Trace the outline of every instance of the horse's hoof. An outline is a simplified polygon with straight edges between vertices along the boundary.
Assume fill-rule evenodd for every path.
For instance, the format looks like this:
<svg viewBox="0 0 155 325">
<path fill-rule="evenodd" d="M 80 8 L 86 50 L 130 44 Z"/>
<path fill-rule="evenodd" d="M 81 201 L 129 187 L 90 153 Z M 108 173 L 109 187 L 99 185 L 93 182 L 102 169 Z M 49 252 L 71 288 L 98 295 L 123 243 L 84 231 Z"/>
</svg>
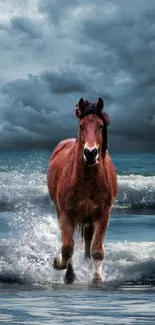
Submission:
<svg viewBox="0 0 155 325">
<path fill-rule="evenodd" d="M 73 274 L 68 274 L 70 275 L 66 274 L 64 280 L 65 284 L 72 284 L 75 280 L 76 278 L 75 273 Z"/>
<path fill-rule="evenodd" d="M 101 274 L 95 273 L 92 279 L 91 283 L 94 285 L 99 285 L 103 283 L 103 278 Z"/>
<path fill-rule="evenodd" d="M 69 262 L 65 276 L 64 281 L 66 284 L 72 284 L 76 278 L 75 272 L 74 272 L 72 264 Z"/>
<path fill-rule="evenodd" d="M 61 262 L 63 261 L 60 261 L 60 259 L 56 257 L 55 256 L 53 264 L 53 268 L 57 270 L 62 270 L 66 269 L 66 265 Z"/>
</svg>

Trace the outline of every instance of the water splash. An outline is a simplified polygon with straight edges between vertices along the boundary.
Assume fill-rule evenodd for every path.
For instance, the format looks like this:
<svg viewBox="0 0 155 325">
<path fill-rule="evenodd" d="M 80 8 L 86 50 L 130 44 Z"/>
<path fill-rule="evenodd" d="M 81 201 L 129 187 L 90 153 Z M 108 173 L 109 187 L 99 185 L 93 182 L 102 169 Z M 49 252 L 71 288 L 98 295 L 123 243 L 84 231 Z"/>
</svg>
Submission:
<svg viewBox="0 0 155 325">
<path fill-rule="evenodd" d="M 57 221 L 55 216 L 48 215 L 43 217 L 39 216 L 36 220 L 33 216 L 28 218 L 25 226 L 16 238 L 13 237 L 8 240 L 2 240 L 0 246 L 0 281 L 12 281 L 24 283 L 38 284 L 51 283 L 63 283 L 64 271 L 59 272 L 53 269 L 52 265 L 54 256 L 60 252 L 60 233 Z M 126 242 L 105 242 L 105 259 L 103 265 L 104 284 L 121 284 L 129 282 L 136 283 L 154 281 L 155 277 L 155 243 L 145 242 L 146 243 Z M 73 259 L 75 269 L 77 277 L 77 283 L 89 284 L 91 277 L 91 262 L 84 261 L 82 244 L 80 238 L 76 237 L 74 258 Z"/>
</svg>

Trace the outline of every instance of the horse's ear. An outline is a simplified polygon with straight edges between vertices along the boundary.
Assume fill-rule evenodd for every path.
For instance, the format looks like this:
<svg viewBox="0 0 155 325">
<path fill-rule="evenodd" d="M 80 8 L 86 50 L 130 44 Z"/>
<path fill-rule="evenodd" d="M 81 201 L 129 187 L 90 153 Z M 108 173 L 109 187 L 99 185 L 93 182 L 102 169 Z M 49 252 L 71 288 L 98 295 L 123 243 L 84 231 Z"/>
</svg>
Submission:
<svg viewBox="0 0 155 325">
<path fill-rule="evenodd" d="M 99 97 L 97 104 L 97 108 L 100 110 L 103 110 L 104 106 L 104 102 L 102 98 Z"/>
<path fill-rule="evenodd" d="M 79 119 L 80 114 L 83 112 L 85 105 L 83 98 L 81 98 L 76 106 L 76 108 L 74 112 L 77 118 L 78 117 Z"/>
<path fill-rule="evenodd" d="M 82 112 L 85 106 L 85 104 L 83 98 L 81 98 L 78 103 L 78 105 L 80 112 Z"/>
</svg>

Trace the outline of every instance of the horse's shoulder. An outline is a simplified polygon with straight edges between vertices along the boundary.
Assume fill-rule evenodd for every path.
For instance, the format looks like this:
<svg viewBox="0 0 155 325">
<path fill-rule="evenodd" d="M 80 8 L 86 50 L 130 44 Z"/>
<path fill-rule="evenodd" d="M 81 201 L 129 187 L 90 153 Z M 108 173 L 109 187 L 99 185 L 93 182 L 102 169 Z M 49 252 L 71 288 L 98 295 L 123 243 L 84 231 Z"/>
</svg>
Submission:
<svg viewBox="0 0 155 325">
<path fill-rule="evenodd" d="M 67 139 L 63 140 L 60 142 L 59 143 L 54 150 L 52 154 L 51 160 L 58 152 L 60 152 L 64 149 L 71 150 L 69 149 L 73 148 L 77 140 L 74 138 L 69 138 L 71 139 Z"/>
</svg>

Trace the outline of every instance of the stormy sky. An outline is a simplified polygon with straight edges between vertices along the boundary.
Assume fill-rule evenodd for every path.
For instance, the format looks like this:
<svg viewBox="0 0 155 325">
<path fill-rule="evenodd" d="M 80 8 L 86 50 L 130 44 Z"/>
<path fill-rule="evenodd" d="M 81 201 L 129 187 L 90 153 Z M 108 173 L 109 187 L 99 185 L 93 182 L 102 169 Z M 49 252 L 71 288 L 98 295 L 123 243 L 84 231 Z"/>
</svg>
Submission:
<svg viewBox="0 0 155 325">
<path fill-rule="evenodd" d="M 111 151 L 155 151 L 155 0 L 112 0 L 83 1 L 79 0 L 15 0 L 0 0 L 0 148 L 18 149 L 43 148 L 52 148 L 62 139 L 77 136 L 77 120 L 73 113 L 74 106 L 81 97 L 85 99 L 96 100 L 99 96 L 103 98 L 105 103 L 105 110 L 111 118 L 111 125 L 109 129 L 109 142 Z"/>
</svg>

